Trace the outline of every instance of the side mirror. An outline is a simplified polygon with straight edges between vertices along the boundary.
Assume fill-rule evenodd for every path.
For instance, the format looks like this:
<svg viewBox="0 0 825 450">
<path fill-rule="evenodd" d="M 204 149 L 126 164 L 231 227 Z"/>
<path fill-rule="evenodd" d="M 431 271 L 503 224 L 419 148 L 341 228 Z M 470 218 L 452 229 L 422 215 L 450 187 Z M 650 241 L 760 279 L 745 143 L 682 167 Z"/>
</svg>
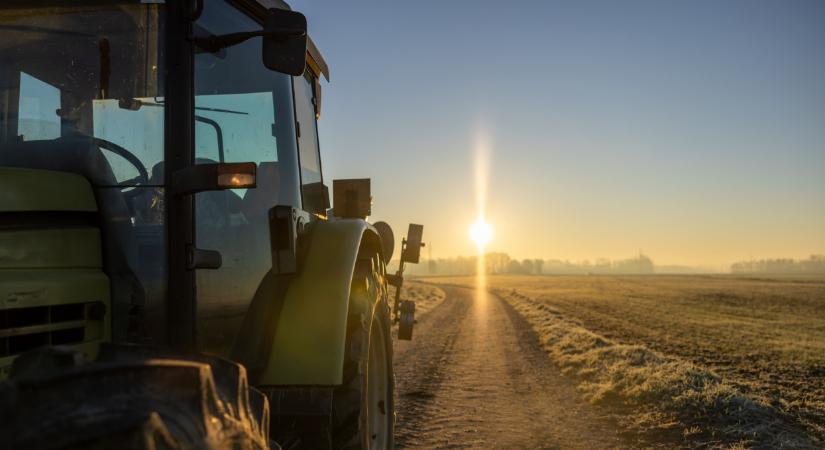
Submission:
<svg viewBox="0 0 825 450">
<path fill-rule="evenodd" d="M 306 64 L 307 38 L 307 21 L 303 14 L 287 10 L 273 8 L 268 10 L 264 25 L 262 52 L 263 63 L 268 69 L 296 76 L 303 75 Z"/>
<path fill-rule="evenodd" d="M 417 264 L 420 258 L 420 250 L 423 245 L 422 239 L 423 237 L 423 225 L 417 224 L 409 224 L 408 232 L 402 252 L 401 258 L 405 262 Z"/>
<path fill-rule="evenodd" d="M 307 39 L 307 25 L 306 18 L 300 13 L 288 10 L 273 8 L 268 10 L 263 29 L 259 31 L 233 33 L 217 36 L 197 36 L 193 39 L 199 50 L 212 53 L 217 53 L 224 49 L 241 43 L 249 39 L 259 36 L 263 37 L 262 54 L 262 60 L 265 66 L 272 70 L 295 76 L 303 75 L 306 65 Z"/>
<path fill-rule="evenodd" d="M 371 204 L 370 179 L 344 179 L 342 180 L 333 180 L 333 198 L 334 216 L 341 218 L 359 218 L 363 219 L 367 217 L 371 214 Z"/>
</svg>

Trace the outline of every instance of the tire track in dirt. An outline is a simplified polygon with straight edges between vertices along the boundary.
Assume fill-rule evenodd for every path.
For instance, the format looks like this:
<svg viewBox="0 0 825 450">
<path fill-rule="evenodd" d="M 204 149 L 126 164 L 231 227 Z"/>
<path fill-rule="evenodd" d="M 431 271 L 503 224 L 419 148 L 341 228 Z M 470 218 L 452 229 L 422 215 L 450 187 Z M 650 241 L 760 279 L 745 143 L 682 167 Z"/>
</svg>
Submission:
<svg viewBox="0 0 825 450">
<path fill-rule="evenodd" d="M 623 447 L 616 428 L 602 413 L 579 397 L 573 384 L 562 376 L 543 351 L 537 337 L 519 315 L 508 305 L 492 294 L 477 298 L 473 289 L 445 287 L 447 298 L 425 316 L 417 326 L 413 342 L 395 341 L 395 362 L 398 421 L 395 444 L 400 448 L 595 448 Z"/>
</svg>

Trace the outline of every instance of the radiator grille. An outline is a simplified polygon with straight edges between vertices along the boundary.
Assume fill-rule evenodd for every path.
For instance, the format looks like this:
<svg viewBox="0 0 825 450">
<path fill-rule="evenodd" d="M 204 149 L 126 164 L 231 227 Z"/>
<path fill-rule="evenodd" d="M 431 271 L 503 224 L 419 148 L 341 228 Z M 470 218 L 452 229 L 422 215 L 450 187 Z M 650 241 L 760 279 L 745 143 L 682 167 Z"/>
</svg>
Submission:
<svg viewBox="0 0 825 450">
<path fill-rule="evenodd" d="M 85 302 L 0 310 L 0 357 L 16 355 L 40 347 L 50 345 L 62 345 L 82 343 L 86 337 L 86 326 L 99 323 L 99 319 L 90 317 L 96 314 L 89 314 L 101 306 L 102 302 Z"/>
</svg>

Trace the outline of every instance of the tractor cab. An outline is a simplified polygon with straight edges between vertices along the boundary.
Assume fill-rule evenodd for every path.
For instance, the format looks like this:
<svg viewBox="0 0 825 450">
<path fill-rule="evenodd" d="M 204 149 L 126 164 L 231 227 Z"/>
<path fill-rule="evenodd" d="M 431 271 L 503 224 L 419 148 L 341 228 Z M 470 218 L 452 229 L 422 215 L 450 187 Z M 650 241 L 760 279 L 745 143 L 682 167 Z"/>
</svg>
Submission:
<svg viewBox="0 0 825 450">
<path fill-rule="evenodd" d="M 307 221 L 323 217 L 329 205 L 321 169 L 316 123 L 320 110 L 320 77 L 326 75 L 326 65 L 311 41 L 307 44 L 305 19 L 281 3 L 216 0 L 185 2 L 113 0 L 70 3 L 59 1 L 9 1 L 0 6 L 0 181 L 7 196 L 17 195 L 16 203 L 1 198 L 0 288 L 2 317 L 0 367 L 6 373 L 13 356 L 45 344 L 85 345 L 106 338 L 229 354 L 250 303 L 272 264 L 270 210 L 277 205 L 288 206 Z M 35 251 L 65 252 L 60 261 L 38 256 Z M 76 281 L 85 276 L 98 293 L 93 295 Z M 42 242 L 38 248 L 25 247 L 25 240 Z M 64 285 L 56 281 L 55 273 L 66 274 Z M 25 269 L 27 282 L 16 278 Z M 91 197 L 94 213 L 86 206 Z"/>
<path fill-rule="evenodd" d="M 366 222 L 371 210 L 370 179 L 335 180 L 332 211 L 322 170 L 316 122 L 321 106 L 320 77 L 328 78 L 327 65 L 306 33 L 306 19 L 279 0 L 94 0 L 75 2 L 52 0 L 5 0 L 0 8 L 0 448 L 106 448 L 269 448 L 270 438 L 291 448 L 392 448 L 394 420 L 391 326 L 398 321 L 398 339 L 411 339 L 415 307 L 399 297 L 404 262 L 416 263 L 422 242 L 420 225 L 402 243 L 399 272 L 387 274 L 394 239 L 388 224 Z M 394 302 L 389 295 L 390 285 L 397 288 Z M 31 425 L 49 423 L 45 431 Z"/>
</svg>

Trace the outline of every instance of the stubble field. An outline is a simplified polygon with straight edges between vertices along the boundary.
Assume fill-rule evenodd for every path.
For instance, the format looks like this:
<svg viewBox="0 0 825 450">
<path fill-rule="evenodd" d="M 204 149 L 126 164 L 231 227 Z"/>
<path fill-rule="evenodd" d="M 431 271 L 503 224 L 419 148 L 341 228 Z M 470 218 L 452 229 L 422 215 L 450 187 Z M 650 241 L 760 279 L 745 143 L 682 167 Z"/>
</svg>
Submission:
<svg viewBox="0 0 825 450">
<path fill-rule="evenodd" d="M 489 276 L 488 288 L 509 302 L 537 331 L 549 356 L 559 365 L 563 372 L 578 380 L 579 391 L 590 401 L 615 409 L 618 423 L 641 445 L 652 444 L 664 438 L 682 440 L 686 446 L 807 447 L 825 446 L 825 277 L 810 278 L 701 276 Z M 471 277 L 437 277 L 428 282 L 473 286 L 476 280 Z"/>
</svg>

